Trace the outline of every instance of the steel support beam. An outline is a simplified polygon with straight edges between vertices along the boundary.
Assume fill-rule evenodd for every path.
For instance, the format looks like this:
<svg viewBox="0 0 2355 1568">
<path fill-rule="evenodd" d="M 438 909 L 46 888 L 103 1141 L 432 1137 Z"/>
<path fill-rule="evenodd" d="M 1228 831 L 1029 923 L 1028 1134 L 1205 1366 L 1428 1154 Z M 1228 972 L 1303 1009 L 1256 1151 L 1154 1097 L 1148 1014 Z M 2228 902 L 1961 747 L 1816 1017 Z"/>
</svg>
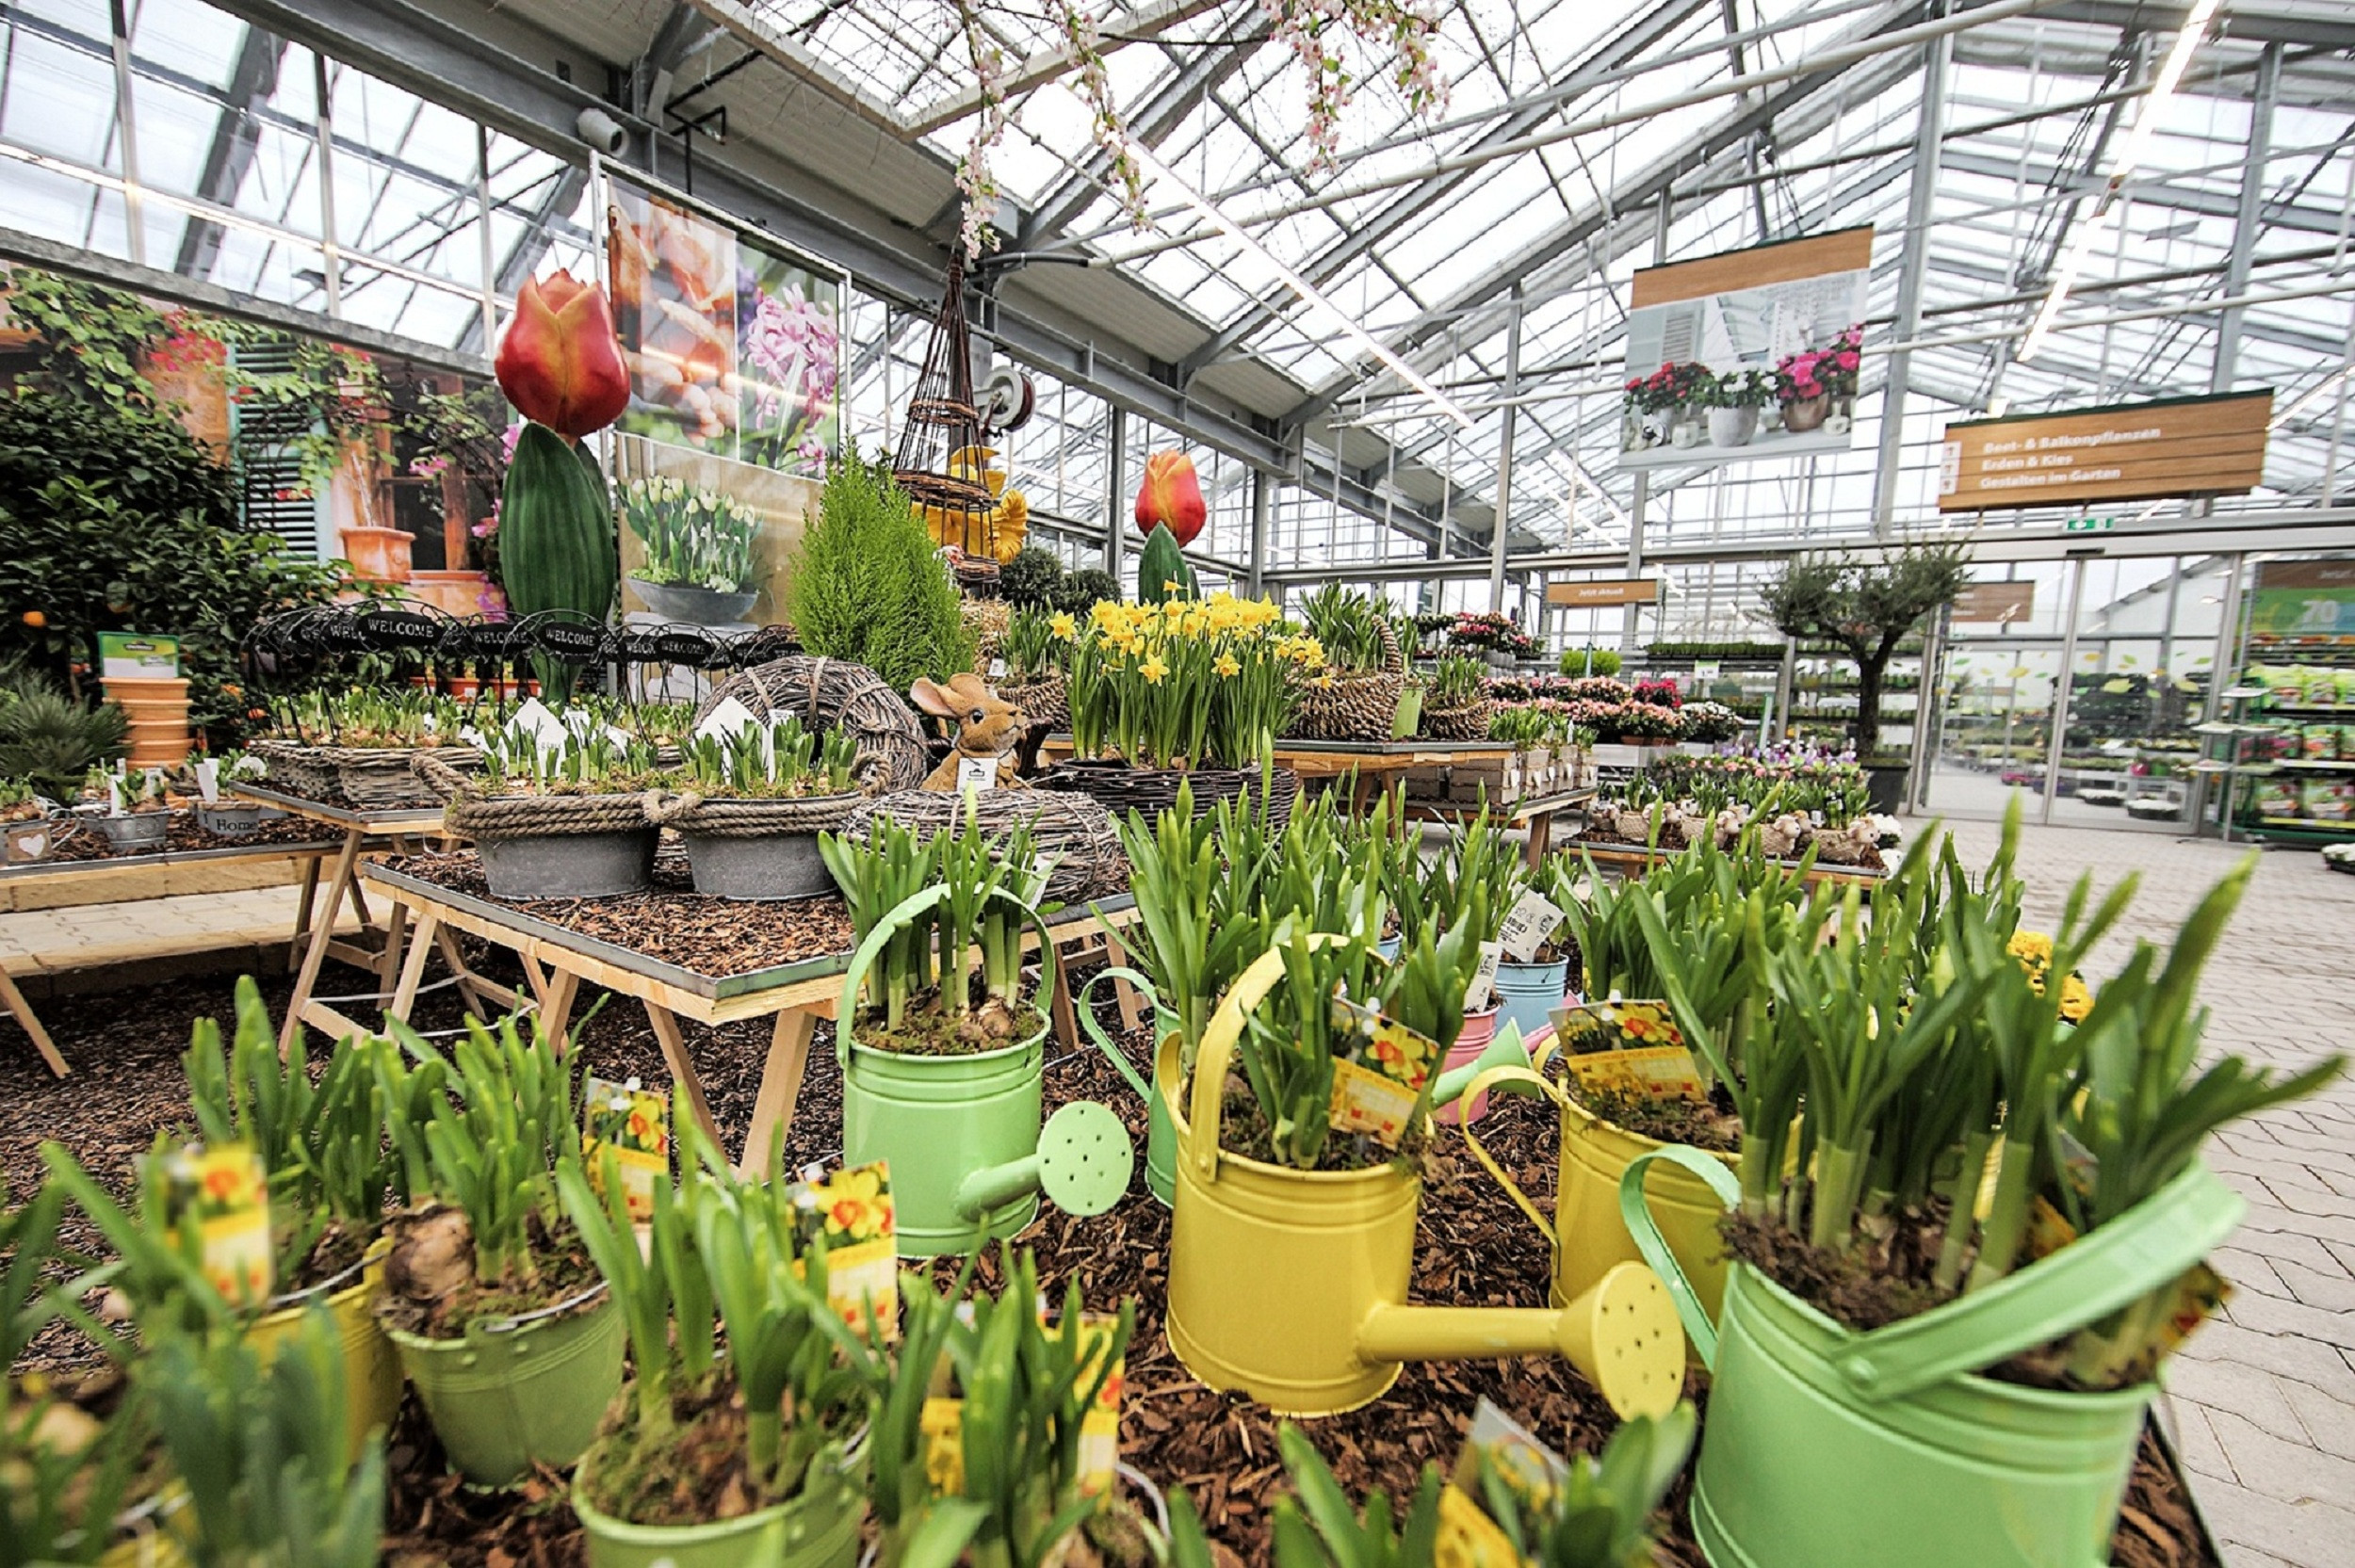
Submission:
<svg viewBox="0 0 2355 1568">
<path fill-rule="evenodd" d="M 2252 256 L 2263 215 L 2266 168 L 2281 82 L 2282 44 L 2272 41 L 2264 46 L 2250 108 L 2250 117 L 2235 211 L 2235 227 L 2230 245 L 2222 292 L 2228 299 L 2247 294 Z M 2246 307 L 2234 305 L 2220 313 L 2213 351 L 2210 392 L 2229 392 L 2234 383 Z"/>
<path fill-rule="evenodd" d="M 284 42 L 249 24 L 244 31 L 225 91 L 227 102 L 219 113 L 197 187 L 197 195 L 226 207 L 234 207 L 258 146 L 260 123 L 256 111 L 266 105 L 276 89 Z M 193 217 L 186 224 L 172 270 L 190 277 L 208 277 L 222 237 L 221 225 Z"/>
<path fill-rule="evenodd" d="M 1901 236 L 1904 251 L 1895 306 L 1895 332 L 1899 342 L 1910 341 L 1920 331 L 1925 279 L 1932 240 L 1931 233 L 1946 117 L 1947 86 L 1954 44 L 1951 34 L 1925 44 L 1924 77 L 1905 227 Z M 1892 528 L 1903 446 L 1903 425 L 1913 350 L 1900 349 L 1889 356 L 1883 389 L 1873 509 L 1874 533 L 1885 539 Z"/>
<path fill-rule="evenodd" d="M 1520 292 L 1515 288 L 1505 347 L 1505 390 L 1508 400 L 1502 413 L 1489 542 L 1489 611 L 1494 614 L 1502 612 L 1514 479 L 1514 451 L 1519 408 L 1512 400 L 1519 394 L 1523 316 Z"/>
</svg>

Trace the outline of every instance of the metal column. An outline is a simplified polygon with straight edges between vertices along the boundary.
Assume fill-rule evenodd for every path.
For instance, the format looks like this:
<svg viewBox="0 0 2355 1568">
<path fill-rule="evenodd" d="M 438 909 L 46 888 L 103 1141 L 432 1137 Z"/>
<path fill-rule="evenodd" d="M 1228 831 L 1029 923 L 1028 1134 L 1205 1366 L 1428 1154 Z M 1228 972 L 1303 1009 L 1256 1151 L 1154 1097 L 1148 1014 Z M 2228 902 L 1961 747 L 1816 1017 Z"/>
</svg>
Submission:
<svg viewBox="0 0 2355 1568">
<path fill-rule="evenodd" d="M 2044 796 L 2038 822 L 2049 826 L 2058 789 L 2058 780 L 2072 697 L 2078 639 L 2078 627 L 2087 557 L 2070 557 L 2067 561 L 2070 574 L 2063 644 L 2051 713 L 2045 775 Z"/>
<path fill-rule="evenodd" d="M 1123 573 L 1124 529 L 1123 500 L 1128 491 L 1126 477 L 1127 435 L 1127 410 L 1115 405 L 1109 410 L 1107 473 L 1108 491 L 1104 555 L 1105 568 L 1113 579 L 1116 596 L 1120 591 Z"/>
<path fill-rule="evenodd" d="M 1953 51 L 1952 35 L 1941 35 L 1925 44 L 1925 74 L 1904 234 L 1906 249 L 1901 265 L 1895 310 L 1895 334 L 1899 344 L 1911 343 L 1920 333 L 1923 294 L 1946 121 L 1946 85 Z M 1892 529 L 1903 445 L 1903 428 L 1912 350 L 1901 347 L 1887 355 L 1873 512 L 1875 537 L 1887 538 Z"/>
<path fill-rule="evenodd" d="M 2234 229 L 2228 255 L 2222 293 L 2225 298 L 2237 298 L 2247 292 L 2253 250 L 2262 218 L 2266 168 L 2269 153 L 2275 105 L 2279 97 L 2282 47 L 2279 41 L 2268 42 L 2261 52 L 2250 104 L 2250 122 L 2241 172 Z M 2211 392 L 2230 392 L 2236 378 L 2237 357 L 2246 307 L 2228 307 L 2219 317 L 2211 373 Z"/>
<path fill-rule="evenodd" d="M 120 136 L 120 158 L 123 178 L 122 193 L 128 260 L 137 265 L 146 264 L 144 204 L 136 124 L 134 76 L 131 63 L 130 30 L 124 0 L 112 0 L 110 7 L 111 61 L 116 99 L 116 114 Z"/>
<path fill-rule="evenodd" d="M 1507 327 L 1504 392 L 1495 484 L 1489 558 L 1489 611 L 1498 614 L 1503 611 L 1505 571 L 1519 385 L 1519 366 L 1523 315 L 1521 283 L 1512 285 Z"/>
<path fill-rule="evenodd" d="M 1263 578 L 1266 560 L 1272 478 L 1264 471 L 1253 469 L 1250 476 L 1250 521 L 1246 583 L 1248 597 L 1259 598 L 1263 590 Z"/>
<path fill-rule="evenodd" d="M 1642 470 L 1635 477 L 1629 517 L 1629 542 L 1626 574 L 1630 579 L 1641 576 L 1644 528 L 1650 491 L 1649 470 Z M 1652 257 L 1653 266 L 1667 261 L 1669 230 L 1674 217 L 1674 191 L 1663 189 L 1655 215 Z M 1640 639 L 1640 606 L 1631 603 L 1624 607 L 1620 645 L 1624 654 L 1632 655 L 1638 649 Z"/>
</svg>

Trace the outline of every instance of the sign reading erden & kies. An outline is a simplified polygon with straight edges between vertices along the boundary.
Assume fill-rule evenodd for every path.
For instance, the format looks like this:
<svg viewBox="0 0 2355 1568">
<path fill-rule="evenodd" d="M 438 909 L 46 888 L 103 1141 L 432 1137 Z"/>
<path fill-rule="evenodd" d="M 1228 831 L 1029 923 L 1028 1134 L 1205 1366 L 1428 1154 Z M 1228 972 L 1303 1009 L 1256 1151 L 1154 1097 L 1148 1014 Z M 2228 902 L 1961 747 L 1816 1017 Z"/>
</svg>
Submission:
<svg viewBox="0 0 2355 1568">
<path fill-rule="evenodd" d="M 2100 500 L 2129 500 L 2244 493 L 2261 480 L 2274 394 L 2266 390 L 1948 424 L 1942 455 L 1939 504 L 1941 511 L 2010 509 Z"/>
<path fill-rule="evenodd" d="M 1549 584 L 1546 590 L 1546 600 L 1550 605 L 1577 607 L 1657 604 L 1660 598 L 1660 579 L 1622 579 L 1561 581 Z"/>
</svg>

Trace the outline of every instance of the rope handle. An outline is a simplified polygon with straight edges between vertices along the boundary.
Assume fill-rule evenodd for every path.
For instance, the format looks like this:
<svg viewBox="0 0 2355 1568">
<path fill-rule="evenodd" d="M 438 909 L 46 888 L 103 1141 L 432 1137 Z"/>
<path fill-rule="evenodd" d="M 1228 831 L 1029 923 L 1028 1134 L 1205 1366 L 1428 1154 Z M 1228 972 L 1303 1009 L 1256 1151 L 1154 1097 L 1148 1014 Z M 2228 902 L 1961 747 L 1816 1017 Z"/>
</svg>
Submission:
<svg viewBox="0 0 2355 1568">
<path fill-rule="evenodd" d="M 648 823 L 658 827 L 669 825 L 689 814 L 704 803 L 705 796 L 691 789 L 674 795 L 657 788 L 647 792 L 644 808 Z"/>
<path fill-rule="evenodd" d="M 420 749 L 413 754 L 410 765 L 412 772 L 446 801 L 453 800 L 469 791 L 467 779 L 434 755 L 431 749 Z"/>
</svg>

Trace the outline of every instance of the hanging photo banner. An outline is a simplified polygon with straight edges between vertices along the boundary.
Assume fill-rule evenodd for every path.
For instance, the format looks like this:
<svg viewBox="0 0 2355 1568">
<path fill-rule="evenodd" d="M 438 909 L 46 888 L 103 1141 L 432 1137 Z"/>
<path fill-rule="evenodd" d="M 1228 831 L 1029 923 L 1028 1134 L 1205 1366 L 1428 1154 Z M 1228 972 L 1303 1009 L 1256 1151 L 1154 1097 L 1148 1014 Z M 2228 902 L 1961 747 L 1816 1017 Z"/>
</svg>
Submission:
<svg viewBox="0 0 2355 1568">
<path fill-rule="evenodd" d="M 1632 283 L 1627 331 L 1628 354 L 1619 460 L 1621 468 L 1641 469 L 1747 461 L 1847 449 L 1851 443 L 1874 233 L 1866 226 L 1636 271 Z"/>
<path fill-rule="evenodd" d="M 844 273 L 729 223 L 689 199 L 608 169 L 608 262 L 617 326 L 632 378 L 632 398 L 615 429 L 614 488 L 622 557 L 624 622 L 631 627 L 686 626 L 732 637 L 784 620 L 785 571 L 830 462 L 840 454 Z M 692 697 L 692 681 L 682 681 L 669 697 Z"/>
<path fill-rule="evenodd" d="M 2249 641 L 2252 648 L 2355 647 L 2355 559 L 2315 559 L 2259 562 L 2249 608 Z"/>
<path fill-rule="evenodd" d="M 2247 493 L 2262 479 L 2274 394 L 2269 390 L 1949 423 L 1941 453 L 1939 507 L 1941 512 L 2023 508 L 2090 501 L 2152 499 Z"/>
</svg>

